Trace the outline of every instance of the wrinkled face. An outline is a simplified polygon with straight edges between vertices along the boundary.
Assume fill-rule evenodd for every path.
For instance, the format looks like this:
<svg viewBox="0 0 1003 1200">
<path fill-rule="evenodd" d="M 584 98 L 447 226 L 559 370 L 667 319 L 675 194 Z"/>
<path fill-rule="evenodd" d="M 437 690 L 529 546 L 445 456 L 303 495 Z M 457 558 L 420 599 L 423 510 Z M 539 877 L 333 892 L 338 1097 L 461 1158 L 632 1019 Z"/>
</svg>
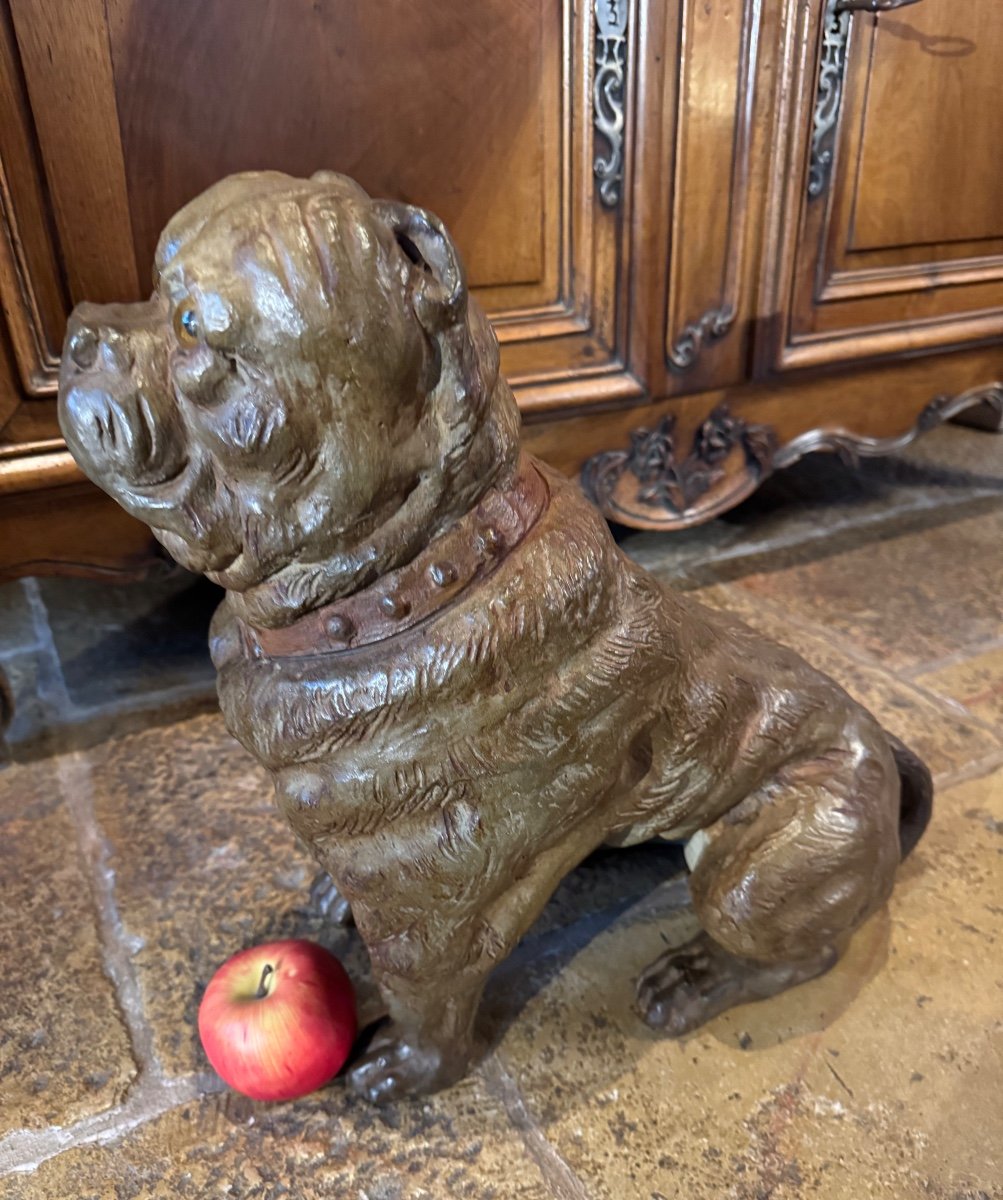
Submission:
<svg viewBox="0 0 1003 1200">
<path fill-rule="evenodd" d="M 408 495 L 435 457 L 435 433 L 425 411 L 440 368 L 435 328 L 451 319 L 465 293 L 456 254 L 440 225 L 422 211 L 369 199 L 353 182 L 327 173 L 307 182 L 264 172 L 226 179 L 183 209 L 166 228 L 158 250 L 155 291 L 148 303 L 77 307 L 69 321 L 60 391 L 60 422 L 69 447 L 84 471 L 134 515 L 147 522 L 175 559 L 240 592 L 294 561 L 312 562 L 353 548 Z"/>
</svg>

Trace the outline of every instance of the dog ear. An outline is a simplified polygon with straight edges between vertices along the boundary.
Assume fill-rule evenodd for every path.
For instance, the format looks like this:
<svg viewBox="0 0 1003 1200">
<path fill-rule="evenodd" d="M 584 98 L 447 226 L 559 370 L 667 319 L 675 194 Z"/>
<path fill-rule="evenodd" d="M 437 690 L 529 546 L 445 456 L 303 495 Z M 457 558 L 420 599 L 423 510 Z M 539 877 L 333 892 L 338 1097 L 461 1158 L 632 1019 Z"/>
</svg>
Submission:
<svg viewBox="0 0 1003 1200">
<path fill-rule="evenodd" d="M 437 333 L 460 322 L 466 314 L 467 292 L 465 273 L 454 243 L 440 220 L 429 211 L 400 202 L 378 200 L 375 204 L 376 212 L 390 227 L 402 252 L 413 265 L 417 280 L 413 295 L 415 311 L 423 326 L 431 333 Z"/>
</svg>

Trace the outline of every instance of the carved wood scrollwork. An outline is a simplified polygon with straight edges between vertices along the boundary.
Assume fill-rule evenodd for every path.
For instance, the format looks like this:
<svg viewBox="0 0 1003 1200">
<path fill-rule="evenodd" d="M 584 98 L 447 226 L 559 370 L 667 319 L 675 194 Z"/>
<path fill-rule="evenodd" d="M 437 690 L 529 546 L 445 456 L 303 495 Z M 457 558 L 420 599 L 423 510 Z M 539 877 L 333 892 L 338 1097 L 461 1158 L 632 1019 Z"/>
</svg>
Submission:
<svg viewBox="0 0 1003 1200">
<path fill-rule="evenodd" d="M 768 426 L 750 424 L 733 415 L 726 404 L 721 405 L 700 425 L 687 452 L 683 456 L 677 444 L 675 415 L 667 414 L 654 429 L 640 428 L 633 432 L 628 450 L 604 452 L 587 461 L 582 470 L 581 482 L 584 491 L 608 518 L 646 528 L 681 528 L 702 521 L 742 500 L 770 471 L 777 440 Z M 737 482 L 741 495 L 735 494 L 731 485 Z"/>
<path fill-rule="evenodd" d="M 593 89 L 594 123 L 596 132 L 608 143 L 608 155 L 597 154 L 594 161 L 594 172 L 599 184 L 599 195 L 605 207 L 616 207 L 620 202 L 624 167 L 625 88 L 627 41 L 627 0 L 593 0 L 596 20 L 595 65 Z"/>
<path fill-rule="evenodd" d="M 695 363 L 706 343 L 717 340 L 726 335 L 733 326 L 736 316 L 736 309 L 730 304 L 723 308 L 709 310 L 696 322 L 686 325 L 668 352 L 669 361 L 676 370 L 685 371 Z"/>
<path fill-rule="evenodd" d="M 841 430 L 811 430 L 795 438 L 778 451 L 773 460 L 773 469 L 784 469 L 808 454 L 823 451 L 834 452 L 852 464 L 863 457 L 882 457 L 904 450 L 923 434 L 977 405 L 985 405 L 993 409 L 1003 421 L 1003 383 L 995 382 L 990 384 L 971 389 L 956 396 L 938 396 L 926 405 L 911 428 L 898 436 L 883 438 L 864 437 Z"/>
<path fill-rule="evenodd" d="M 674 414 L 666 414 L 654 429 L 643 427 L 631 432 L 629 449 L 599 453 L 584 463 L 580 478 L 582 489 L 609 519 L 641 528 L 668 530 L 687 528 L 713 518 L 748 497 L 774 471 L 788 467 L 809 453 L 831 451 L 853 463 L 860 458 L 890 455 L 906 448 L 921 435 L 977 405 L 984 405 L 997 414 L 1003 428 L 1003 382 L 994 382 L 954 396 L 938 396 L 923 409 L 910 429 L 895 437 L 873 438 L 838 429 L 812 429 L 781 446 L 773 427 L 748 423 L 721 403 L 699 427 L 685 455 L 679 445 Z"/>
</svg>

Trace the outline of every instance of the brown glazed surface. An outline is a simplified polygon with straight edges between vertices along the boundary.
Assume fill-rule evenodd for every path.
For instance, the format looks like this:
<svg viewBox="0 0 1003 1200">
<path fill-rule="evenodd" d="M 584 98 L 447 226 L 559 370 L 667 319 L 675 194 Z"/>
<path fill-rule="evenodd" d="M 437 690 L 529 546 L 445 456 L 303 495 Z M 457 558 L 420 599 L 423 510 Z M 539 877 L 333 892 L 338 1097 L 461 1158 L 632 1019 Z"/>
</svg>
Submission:
<svg viewBox="0 0 1003 1200">
<path fill-rule="evenodd" d="M 640 1017 L 678 1037 L 731 1004 L 769 995 L 827 969 L 852 930 L 888 898 L 899 859 L 900 790 L 922 809 L 930 797 L 927 771 L 838 686 L 791 652 L 669 590 L 620 553 L 599 514 L 566 479 L 518 451 L 519 419 L 489 325 L 468 295 L 455 248 L 439 221 L 421 209 L 368 198 L 350 179 L 324 172 L 307 181 L 263 172 L 226 178 L 179 212 L 159 241 L 154 297 L 144 305 L 78 306 L 68 332 L 60 399 L 62 429 L 82 469 L 153 531 L 177 560 L 227 587 L 211 636 L 228 728 L 273 774 L 280 809 L 352 909 L 391 1017 L 350 1072 L 351 1085 L 373 1100 L 443 1087 L 464 1073 L 475 1051 L 474 1020 L 485 977 L 516 945 L 563 876 L 595 848 L 663 836 L 686 838 L 694 904 L 705 934 L 654 962 L 637 984 Z"/>
</svg>

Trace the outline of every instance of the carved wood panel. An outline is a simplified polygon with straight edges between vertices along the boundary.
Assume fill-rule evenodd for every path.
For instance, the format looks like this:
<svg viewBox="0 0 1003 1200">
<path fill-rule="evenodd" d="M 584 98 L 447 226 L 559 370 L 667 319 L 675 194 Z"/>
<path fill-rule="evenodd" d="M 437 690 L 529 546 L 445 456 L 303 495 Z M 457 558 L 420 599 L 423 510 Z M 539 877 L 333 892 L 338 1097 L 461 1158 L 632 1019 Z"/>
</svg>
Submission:
<svg viewBox="0 0 1003 1200">
<path fill-rule="evenodd" d="M 946 0 L 922 0 L 875 14 L 846 11 L 840 0 L 825 0 L 813 10 L 792 0 L 787 5 L 787 64 L 795 86 L 778 106 L 778 128 L 792 131 L 786 146 L 778 142 L 772 207 L 779 270 L 768 308 L 779 313 L 769 358 L 779 368 L 820 365 L 906 351 L 952 347 L 1003 334 L 1003 210 L 996 177 L 1003 152 L 1003 80 L 997 66 L 1003 56 L 1003 31 L 996 0 L 973 0 L 961 6 Z"/>
<path fill-rule="evenodd" d="M 374 7 L 343 0 L 216 0 L 210 5 L 178 5 L 175 0 L 0 0 L 8 4 L 52 203 L 68 288 L 54 325 L 71 299 L 131 299 L 145 292 L 157 233 L 175 209 L 226 172 L 269 167 L 305 175 L 321 167 L 345 170 L 375 194 L 396 196 L 437 210 L 457 237 L 475 290 L 497 327 L 505 366 L 525 408 L 634 397 L 642 390 L 625 366 L 627 248 L 636 0 L 487 0 L 473 7 L 461 0 L 431 4 L 392 0 Z M 58 364 L 47 346 L 47 388 Z"/>
<path fill-rule="evenodd" d="M 669 23 L 665 61 L 676 74 L 669 95 L 674 97 L 674 119 L 668 129 L 672 170 L 670 211 L 665 215 L 670 231 L 666 277 L 665 362 L 669 372 L 666 391 L 691 391 L 740 379 L 744 368 L 744 343 L 749 312 L 750 203 L 763 0 L 739 0 L 735 3 L 707 3 L 703 0 L 680 0 L 676 20 Z"/>
<path fill-rule="evenodd" d="M 12 362 L 16 366 L 0 389 L 0 429 L 16 409 L 22 390 L 28 397 L 48 394 L 55 390 L 67 299 L 62 282 L 49 205 L 10 12 L 0 4 L 0 300 L 7 325 Z"/>
</svg>

